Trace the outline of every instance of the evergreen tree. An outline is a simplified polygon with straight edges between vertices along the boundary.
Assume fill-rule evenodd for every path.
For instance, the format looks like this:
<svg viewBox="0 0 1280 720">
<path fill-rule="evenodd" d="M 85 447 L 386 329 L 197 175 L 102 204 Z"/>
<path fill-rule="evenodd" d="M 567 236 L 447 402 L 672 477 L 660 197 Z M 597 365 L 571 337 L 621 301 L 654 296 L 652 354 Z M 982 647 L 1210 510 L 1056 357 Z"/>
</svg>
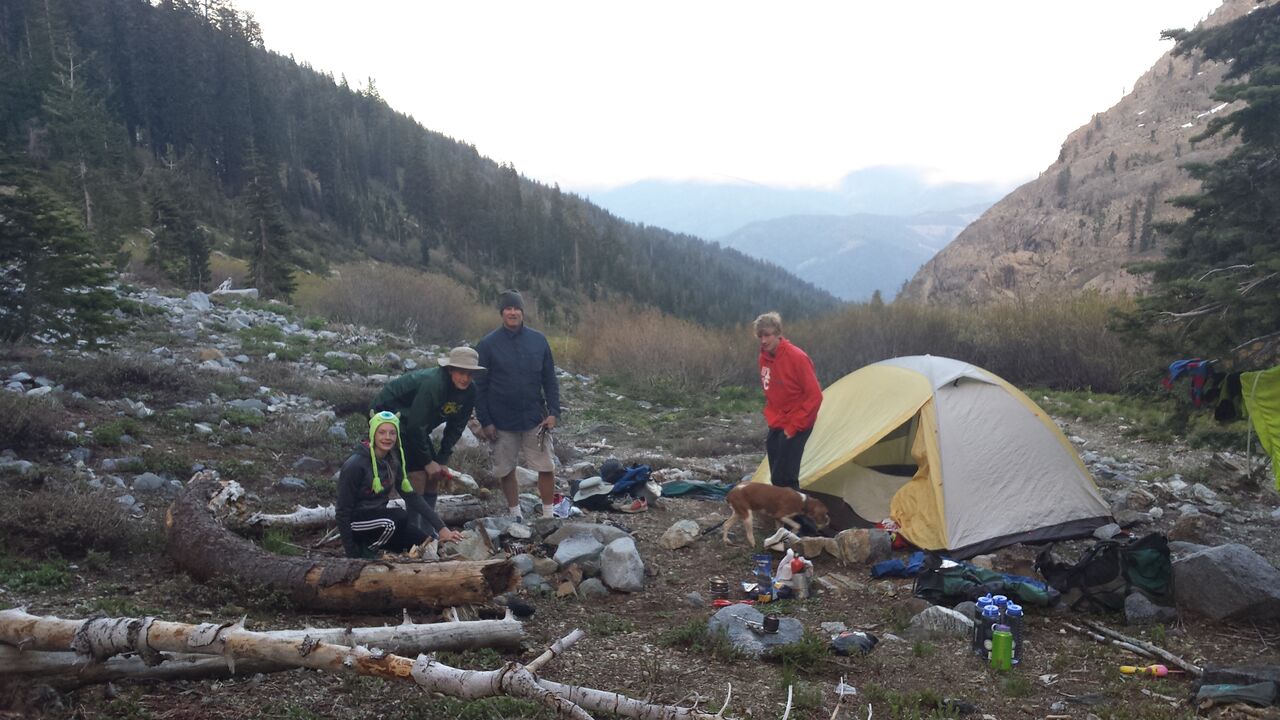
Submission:
<svg viewBox="0 0 1280 720">
<path fill-rule="evenodd" d="M 26 337 L 47 341 L 77 340 L 93 345 L 117 329 L 111 313 L 116 306 L 114 293 L 105 287 L 112 279 L 110 270 L 96 251 L 94 244 L 83 230 L 75 211 L 60 201 L 14 161 L 0 157 L 0 340 L 11 341 Z"/>
<path fill-rule="evenodd" d="M 1215 116 L 1195 142 L 1217 135 L 1238 135 L 1242 143 L 1227 157 L 1211 164 L 1199 163 L 1186 166 L 1190 174 L 1201 183 L 1200 194 L 1175 198 L 1172 203 L 1191 212 L 1184 221 L 1155 226 L 1170 239 L 1165 260 L 1132 268 L 1136 272 L 1152 272 L 1154 287 L 1140 302 L 1138 311 L 1124 319 L 1124 328 L 1156 340 L 1180 355 L 1221 356 L 1261 338 L 1280 336 L 1280 193 L 1280 6 L 1260 7 L 1233 22 L 1213 28 L 1166 33 L 1178 42 L 1174 52 L 1231 63 L 1224 84 L 1215 89 L 1214 98 L 1226 102 L 1243 101 L 1244 106 L 1230 114 Z"/>
<path fill-rule="evenodd" d="M 147 261 L 183 288 L 194 290 L 204 289 L 208 286 L 211 276 L 209 263 L 211 239 L 207 230 L 196 221 L 194 196 L 185 173 L 171 156 L 165 168 L 155 170 L 148 189 L 150 208 L 151 228 L 154 234 Z"/>
<path fill-rule="evenodd" d="M 248 170 L 250 178 L 244 196 L 249 225 L 246 236 L 248 241 L 250 274 L 255 286 L 264 297 L 290 298 L 296 286 L 293 274 L 297 266 L 290 231 L 285 221 L 270 172 L 254 148 L 250 146 L 248 153 L 250 164 Z"/>
</svg>

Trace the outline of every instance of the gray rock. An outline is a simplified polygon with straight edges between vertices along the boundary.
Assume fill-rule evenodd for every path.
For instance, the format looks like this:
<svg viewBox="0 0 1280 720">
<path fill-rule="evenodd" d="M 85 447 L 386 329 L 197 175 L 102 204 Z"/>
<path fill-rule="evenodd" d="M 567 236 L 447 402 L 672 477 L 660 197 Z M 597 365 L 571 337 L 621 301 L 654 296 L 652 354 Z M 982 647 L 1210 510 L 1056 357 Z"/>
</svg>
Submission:
<svg viewBox="0 0 1280 720">
<path fill-rule="evenodd" d="M 553 558 L 535 557 L 533 560 L 533 570 L 544 576 L 551 576 L 559 570 L 560 566 Z"/>
<path fill-rule="evenodd" d="M 234 363 L 241 364 L 245 364 L 250 363 L 251 359 L 248 355 L 242 354 L 238 354 L 230 358 Z"/>
<path fill-rule="evenodd" d="M 820 624 L 820 628 L 824 634 L 831 636 L 837 635 L 848 630 L 848 628 L 845 623 L 837 621 L 828 621 Z"/>
<path fill-rule="evenodd" d="M 951 609 L 939 606 L 933 606 L 926 609 L 911 619 L 909 626 L 904 634 L 908 637 L 915 639 L 930 638 L 966 638 L 972 635 L 973 621 L 961 613 Z"/>
<path fill-rule="evenodd" d="M 969 601 L 965 601 L 954 606 L 953 610 L 972 620 L 977 616 L 977 608 L 976 603 Z"/>
<path fill-rule="evenodd" d="M 136 499 L 131 495 L 126 494 L 116 498 L 116 501 L 127 510 L 130 510 L 136 507 Z"/>
<path fill-rule="evenodd" d="M 1173 560 L 1175 596 L 1178 606 L 1216 620 L 1243 619 L 1261 621 L 1280 617 L 1280 572 L 1254 551 L 1244 545 L 1229 544 L 1207 549 Z"/>
<path fill-rule="evenodd" d="M 463 538 L 458 542 L 453 544 L 453 548 L 459 556 L 469 560 L 487 560 L 491 555 L 485 542 L 481 536 L 476 532 L 465 532 Z"/>
<path fill-rule="evenodd" d="M 1197 483 L 1191 486 L 1191 493 L 1193 497 L 1202 502 L 1207 503 L 1213 503 L 1219 495 L 1214 491 L 1201 483 Z"/>
<path fill-rule="evenodd" d="M 24 384 L 19 382 L 8 382 L 5 387 L 6 391 L 17 393 L 24 393 L 25 395 L 26 388 Z"/>
<path fill-rule="evenodd" d="M 1184 541 L 1173 540 L 1168 543 L 1172 555 L 1177 556 L 1184 555 L 1188 555 L 1208 549 L 1212 546 Z"/>
<path fill-rule="evenodd" d="M 209 435 L 213 433 L 213 429 L 210 425 L 203 423 L 193 423 L 193 429 L 200 435 Z"/>
<path fill-rule="evenodd" d="M 403 368 L 407 371 L 411 371 L 414 370 L 418 367 L 418 363 L 414 359 L 410 358 L 405 358 L 402 363 Z"/>
<path fill-rule="evenodd" d="M 349 435 L 346 426 L 342 424 L 332 424 L 327 431 L 330 436 L 340 440 L 349 440 Z"/>
<path fill-rule="evenodd" d="M 163 486 L 166 480 L 155 474 L 150 472 L 145 472 L 134 477 L 132 488 L 135 492 L 152 492 L 160 490 Z"/>
<path fill-rule="evenodd" d="M 527 589 L 539 592 L 550 592 L 551 588 L 543 577 L 536 573 L 528 573 L 521 578 L 521 585 Z"/>
<path fill-rule="evenodd" d="M 797 643 L 803 639 L 803 626 L 798 619 L 790 617 L 780 617 L 778 632 L 772 634 L 758 633 L 752 630 L 748 623 L 758 626 L 763 623 L 764 615 L 751 606 L 736 604 L 720 609 L 708 622 L 708 635 L 713 637 L 723 632 L 734 648 L 749 656 L 759 658 L 777 647 Z"/>
<path fill-rule="evenodd" d="M 564 540 L 575 535 L 590 535 L 603 544 L 606 544 L 622 537 L 629 537 L 628 533 L 616 527 L 602 524 L 573 522 L 562 524 L 560 528 L 544 538 L 544 542 L 551 545 L 558 545 Z"/>
<path fill-rule="evenodd" d="M 259 399 L 255 398 L 242 399 L 230 400 L 226 404 L 231 407 L 257 414 L 265 414 L 268 407 L 266 403 Z"/>
<path fill-rule="evenodd" d="M 1108 540 L 1114 537 L 1122 531 L 1121 525 L 1114 523 L 1110 523 L 1097 528 L 1093 533 L 1093 537 L 1102 540 Z"/>
<path fill-rule="evenodd" d="M 567 538 L 559 543 L 554 558 L 559 565 L 564 566 L 574 562 L 581 562 L 599 556 L 606 546 L 590 534 L 582 534 Z"/>
<path fill-rule="evenodd" d="M 24 371 L 20 371 L 8 377 L 8 382 L 13 383 L 11 382 L 24 383 L 30 382 L 34 379 L 30 374 Z"/>
<path fill-rule="evenodd" d="M 322 460 L 308 456 L 303 456 L 293 463 L 291 470 L 301 474 L 322 474 L 327 467 L 326 463 Z"/>
<path fill-rule="evenodd" d="M 5 460 L 0 462 L 0 474 L 15 474 L 24 477 L 34 476 L 36 469 L 34 463 L 24 460 Z"/>
<path fill-rule="evenodd" d="M 695 591 L 686 594 L 685 599 L 686 603 L 695 608 L 703 608 L 706 604 L 706 599 L 699 593 Z"/>
<path fill-rule="evenodd" d="M 47 395 L 53 392 L 53 388 L 48 386 L 38 387 L 26 391 L 25 396 L 34 398 Z"/>
<path fill-rule="evenodd" d="M 1177 620 L 1178 616 L 1176 609 L 1155 604 L 1141 592 L 1134 591 L 1126 597 L 1125 608 L 1126 624 L 1132 626 L 1145 626 L 1160 623 L 1170 623 Z"/>
<path fill-rule="evenodd" d="M 660 538 L 657 543 L 665 549 L 674 550 L 687 546 L 699 537 L 698 523 L 693 520 L 685 519 L 678 521 L 668 528 Z"/>
<path fill-rule="evenodd" d="M 534 557 L 526 553 L 521 553 L 511 558 L 512 563 L 518 573 L 522 576 L 530 573 L 535 572 L 534 565 Z"/>
<path fill-rule="evenodd" d="M 645 574 L 645 567 L 633 538 L 625 537 L 613 541 L 606 546 L 600 556 L 601 564 L 601 578 L 609 588 L 626 592 L 636 592 L 643 589 Z"/>
<path fill-rule="evenodd" d="M 580 597 L 587 598 L 603 597 L 610 595 L 610 591 L 599 578 L 592 577 L 584 580 L 578 585 L 577 592 Z"/>
<path fill-rule="evenodd" d="M 38 376 L 34 378 L 34 384 L 40 387 L 49 387 L 51 388 L 55 386 L 55 383 L 50 379 L 44 376 Z"/>
<path fill-rule="evenodd" d="M 212 304 L 208 295 L 202 292 L 197 291 L 191 293 L 187 296 L 185 301 L 188 306 L 200 312 L 209 312 L 212 308 Z"/>
<path fill-rule="evenodd" d="M 304 490 L 308 488 L 308 485 L 306 481 L 300 478 L 292 476 L 286 476 L 281 478 L 278 485 L 283 488 Z"/>
<path fill-rule="evenodd" d="M 512 538 L 523 540 L 532 537 L 533 532 L 531 528 L 519 522 L 515 522 L 508 526 L 507 533 Z"/>
<path fill-rule="evenodd" d="M 74 463 L 88 463 L 93 456 L 93 453 L 91 449 L 86 447 L 76 447 L 69 451 L 68 455 L 70 460 Z"/>
</svg>

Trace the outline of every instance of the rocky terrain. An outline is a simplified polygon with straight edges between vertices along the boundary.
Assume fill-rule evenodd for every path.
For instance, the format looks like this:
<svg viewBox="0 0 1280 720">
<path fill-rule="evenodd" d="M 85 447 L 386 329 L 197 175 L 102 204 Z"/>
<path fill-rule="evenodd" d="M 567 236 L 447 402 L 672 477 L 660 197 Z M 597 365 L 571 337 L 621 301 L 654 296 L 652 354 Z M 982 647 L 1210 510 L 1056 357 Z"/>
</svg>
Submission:
<svg viewBox="0 0 1280 720">
<path fill-rule="evenodd" d="M 146 615 L 192 623 L 246 619 L 251 629 L 386 625 L 400 622 L 400 615 L 326 614 L 299 610 L 277 596 L 227 582 L 198 583 L 176 568 L 160 531 L 165 509 L 195 470 L 210 469 L 243 485 L 254 508 L 277 512 L 332 502 L 335 472 L 364 427 L 363 411 L 381 383 L 444 352 L 387 333 L 300 317 L 287 305 L 128 289 L 134 330 L 111 352 L 9 347 L 0 365 L 3 487 L 0 606 L 69 618 Z M 575 627 L 588 636 L 543 670 L 545 678 L 716 711 L 733 686 L 729 717 L 781 717 L 791 685 L 794 717 L 827 719 L 837 708 L 839 682 L 849 687 L 839 717 L 917 718 L 938 716 L 1152 718 L 1192 717 L 1187 678 L 1143 679 L 1120 675 L 1116 667 L 1143 661 L 1066 628 L 1083 620 L 1076 613 L 1035 608 L 1029 613 L 1025 662 L 1009 675 L 988 670 L 969 654 L 962 624 L 920 628 L 927 603 L 912 596 L 911 579 L 872 579 L 865 562 L 844 563 L 827 555 L 812 558 L 823 591 L 811 599 L 782 601 L 771 607 L 802 635 L 799 642 L 774 657 L 755 658 L 708 637 L 709 578 L 748 579 L 752 553 L 740 540 L 725 546 L 714 527 L 725 511 L 721 502 L 669 496 L 640 513 L 593 512 L 531 529 L 549 536 L 571 521 L 607 527 L 605 543 L 623 535 L 634 551 L 628 576 L 570 577 L 563 537 L 518 546 L 521 583 L 514 595 L 533 607 L 525 652 L 470 651 L 445 658 L 464 667 L 493 670 L 506 660 L 528 661 Z M 1120 523 L 1136 534 L 1167 531 L 1186 580 L 1178 584 L 1180 612 L 1155 624 L 1127 626 L 1125 614 L 1099 617 L 1110 625 L 1197 664 L 1275 664 L 1280 607 L 1277 497 L 1268 484 L 1244 477 L 1244 457 L 1133 437 L 1125 418 L 1085 419 L 1048 397 L 1038 397 L 1079 449 Z M 61 692 L 41 689 L 41 678 L 6 685 L 0 717 L 98 718 L 549 717 L 546 711 L 512 700 L 473 702 L 426 696 L 408 684 L 299 670 L 219 679 L 97 685 Z M 764 431 L 753 396 L 729 391 L 665 404 L 562 369 L 565 415 L 556 435 L 563 487 L 609 457 L 650 464 L 660 479 L 736 483 L 757 464 Z M 263 548 L 316 558 L 337 557 L 341 549 L 317 530 L 262 539 Z M 867 656 L 834 656 L 825 645 L 840 626 L 877 633 L 882 641 Z M 497 506 L 482 447 L 460 449 L 454 464 L 478 482 L 477 497 Z M 1014 547 L 987 559 L 997 570 L 1028 573 L 1035 548 Z M 1230 542 L 1242 546 L 1208 568 L 1182 561 Z M 698 528 L 676 543 L 668 533 L 676 526 Z M 1058 548 L 1068 558 L 1088 544 L 1082 541 Z M 1243 568 L 1237 576 L 1215 574 L 1214 566 Z"/>
<path fill-rule="evenodd" d="M 899 297 L 918 302 L 950 302 L 996 299 L 1091 289 L 1107 292 L 1129 292 L 1141 286 L 1143 279 L 1126 273 L 1123 265 L 1164 254 L 1152 223 L 1178 219 L 1183 211 L 1166 204 L 1173 197 L 1194 193 L 1199 187 L 1180 166 L 1193 162 L 1210 162 L 1226 154 L 1235 143 L 1218 137 L 1192 145 L 1191 138 L 1203 132 L 1210 118 L 1236 108 L 1211 99 L 1210 94 L 1221 83 L 1226 66 L 1190 56 L 1174 57 L 1171 50 L 1133 84 L 1133 90 L 1112 107 L 1099 113 L 1065 139 L 1058 159 L 1037 177 L 1000 200 L 915 274 Z M 1257 4 L 1252 0 L 1226 0 L 1203 24 L 1212 27 L 1243 15 Z"/>
</svg>

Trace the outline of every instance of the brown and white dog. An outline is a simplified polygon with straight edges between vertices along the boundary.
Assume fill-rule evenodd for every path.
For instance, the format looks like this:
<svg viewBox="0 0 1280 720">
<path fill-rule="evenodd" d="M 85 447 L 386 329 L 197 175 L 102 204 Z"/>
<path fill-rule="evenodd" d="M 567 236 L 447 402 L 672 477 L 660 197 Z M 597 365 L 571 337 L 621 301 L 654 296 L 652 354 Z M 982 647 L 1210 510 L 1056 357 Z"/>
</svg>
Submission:
<svg viewBox="0 0 1280 720">
<path fill-rule="evenodd" d="M 776 526 L 786 525 L 794 532 L 800 524 L 790 518 L 801 513 L 811 518 L 820 528 L 829 524 L 828 510 L 822 502 L 794 489 L 762 483 L 746 482 L 739 484 L 730 490 L 726 497 L 733 514 L 723 525 L 722 540 L 729 543 L 728 532 L 736 520 L 744 523 L 746 536 L 750 546 L 755 547 L 752 517 L 757 513 L 773 520 Z"/>
</svg>

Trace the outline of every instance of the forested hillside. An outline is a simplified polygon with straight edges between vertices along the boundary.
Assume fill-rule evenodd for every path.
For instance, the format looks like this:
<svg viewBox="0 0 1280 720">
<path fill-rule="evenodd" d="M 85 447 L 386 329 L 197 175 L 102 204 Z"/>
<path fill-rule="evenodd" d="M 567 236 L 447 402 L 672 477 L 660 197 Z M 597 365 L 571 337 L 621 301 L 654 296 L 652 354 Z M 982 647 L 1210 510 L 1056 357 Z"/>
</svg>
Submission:
<svg viewBox="0 0 1280 720">
<path fill-rule="evenodd" d="M 428 130 L 383 102 L 371 78 L 359 88 L 263 49 L 264 29 L 223 0 L 5 0 L 0 6 L 0 159 L 11 170 L 31 170 L 77 213 L 100 253 L 117 256 L 126 243 L 145 245 L 149 262 L 186 288 L 209 286 L 208 254 L 215 247 L 249 260 L 253 277 L 266 293 L 289 294 L 292 267 L 322 271 L 329 263 L 367 256 L 451 273 L 489 299 L 504 285 L 534 291 L 546 313 L 568 313 L 580 299 L 629 298 L 680 316 L 712 323 L 738 322 L 764 308 L 802 317 L 834 306 L 834 298 L 768 264 L 687 236 L 622 221 L 580 198 L 530 180 L 481 156 L 474 147 Z"/>
</svg>

